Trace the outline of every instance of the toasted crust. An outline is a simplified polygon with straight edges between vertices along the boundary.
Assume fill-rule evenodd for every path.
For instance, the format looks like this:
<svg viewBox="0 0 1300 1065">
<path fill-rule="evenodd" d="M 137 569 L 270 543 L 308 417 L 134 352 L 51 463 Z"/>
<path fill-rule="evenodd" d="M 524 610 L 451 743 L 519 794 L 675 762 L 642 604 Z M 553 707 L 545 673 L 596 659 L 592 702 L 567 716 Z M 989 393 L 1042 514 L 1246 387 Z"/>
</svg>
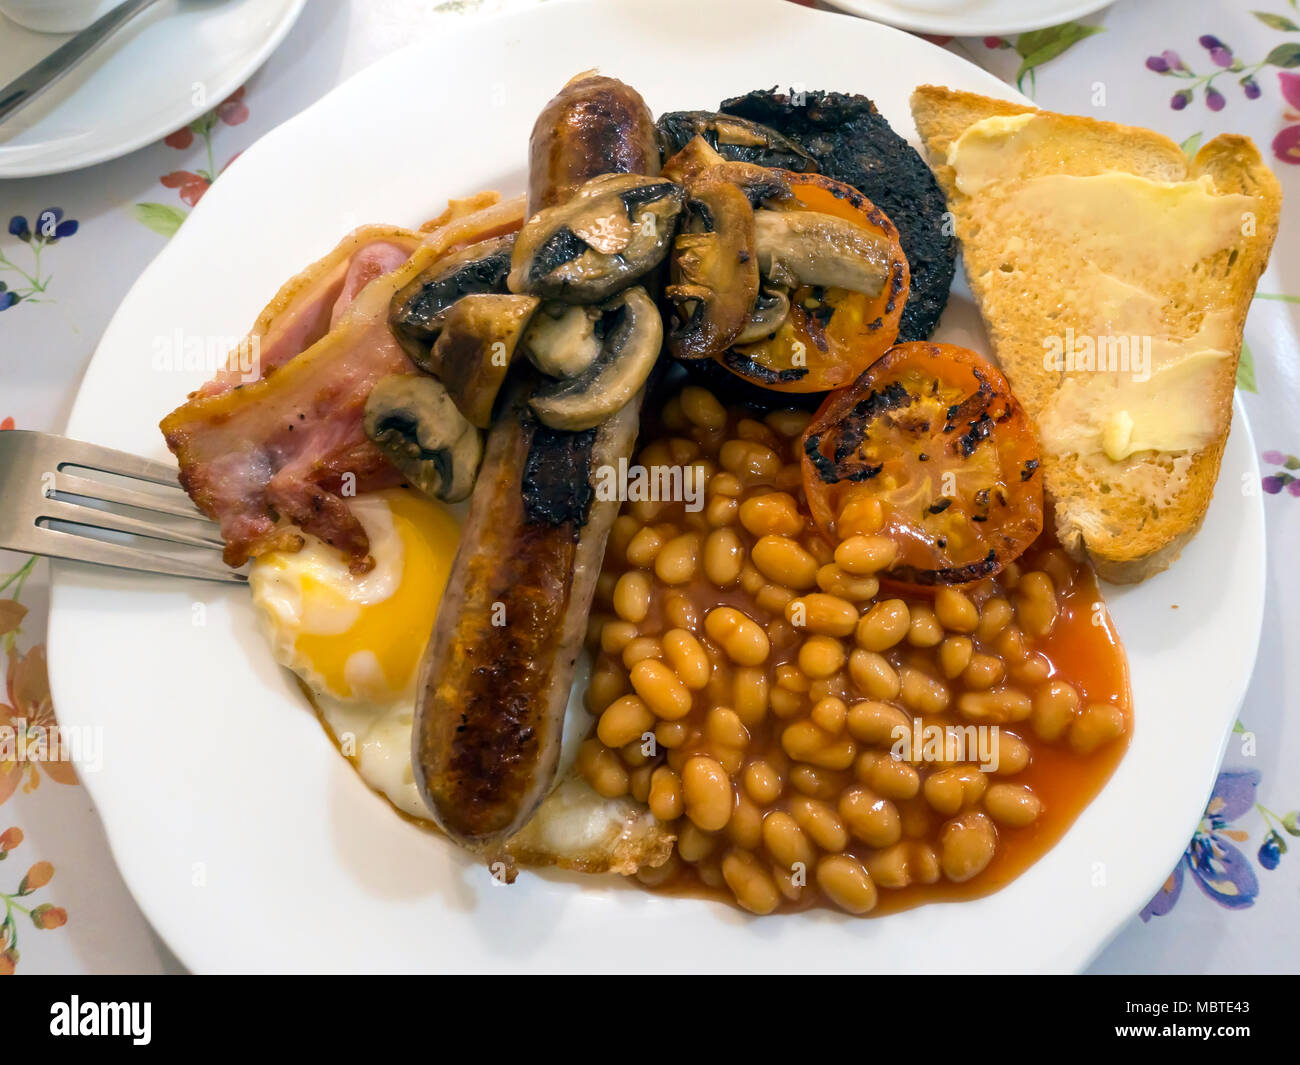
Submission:
<svg viewBox="0 0 1300 1065">
<path fill-rule="evenodd" d="M 1152 280 L 1189 335 L 1210 309 L 1225 316 L 1232 358 L 1221 361 L 1214 378 L 1215 435 L 1208 445 L 1188 456 L 1146 451 L 1139 461 L 1155 471 L 1181 462 L 1176 491 L 1157 502 L 1139 492 L 1114 490 L 1076 456 L 1045 456 L 1045 487 L 1055 512 L 1057 536 L 1075 557 L 1088 556 L 1104 580 L 1134 584 L 1168 567 L 1200 528 L 1214 489 L 1231 420 L 1232 397 L 1246 314 L 1277 232 L 1281 189 L 1249 138 L 1223 134 L 1201 147 L 1190 163 L 1176 143 L 1153 131 L 1075 116 L 1059 115 L 970 93 L 926 85 L 915 90 L 910 106 L 934 172 L 947 193 L 963 251 L 966 273 L 985 320 L 996 355 L 1021 401 L 1039 421 L 1061 385 L 1061 374 L 1044 369 L 1039 339 L 1047 332 L 1072 325 L 1069 294 L 1063 283 L 1057 290 L 1010 298 L 993 283 L 1007 244 L 1013 237 L 1033 236 L 1032 218 L 1013 232 L 983 225 L 981 194 L 967 196 L 956 188 L 953 169 L 946 162 L 950 146 L 971 125 L 988 117 L 1036 112 L 1051 120 L 1050 136 L 1024 157 L 1023 174 L 1009 173 L 1006 178 L 1052 173 L 1085 176 L 1118 171 L 1161 182 L 1178 182 L 1210 174 L 1218 192 L 1253 196 L 1258 202 L 1254 233 L 1198 264 L 1169 261 L 1167 273 Z M 1076 266 L 1070 248 L 1050 249 L 1040 240 L 1034 253 L 1060 256 L 1059 278 L 1069 277 Z"/>
</svg>

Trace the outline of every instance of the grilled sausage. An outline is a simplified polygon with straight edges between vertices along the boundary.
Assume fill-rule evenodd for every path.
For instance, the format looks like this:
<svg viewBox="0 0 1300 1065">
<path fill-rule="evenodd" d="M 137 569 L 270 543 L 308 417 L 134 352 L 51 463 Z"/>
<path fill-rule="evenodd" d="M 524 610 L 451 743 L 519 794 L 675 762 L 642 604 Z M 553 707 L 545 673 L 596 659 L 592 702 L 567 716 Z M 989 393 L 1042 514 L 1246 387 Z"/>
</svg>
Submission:
<svg viewBox="0 0 1300 1065">
<path fill-rule="evenodd" d="M 598 468 L 631 456 L 639 422 L 641 394 L 596 429 L 575 433 L 550 430 L 536 421 L 526 405 L 536 378 L 517 381 L 488 440 L 486 454 L 418 684 L 412 755 L 417 783 L 437 823 L 455 840 L 473 849 L 490 852 L 525 824 L 553 784 L 560 751 L 564 717 L 607 537 L 619 507 L 616 500 L 597 500 L 591 483 Z M 616 168 L 656 175 L 660 164 L 651 115 L 636 91 L 609 77 L 579 76 L 542 110 L 531 139 L 530 209 L 561 202 L 579 183 Z"/>
<path fill-rule="evenodd" d="M 576 76 L 543 108 L 531 133 L 528 208 L 530 214 L 568 200 L 583 183 L 602 174 L 615 172 L 657 175 L 661 166 L 653 118 L 640 94 L 616 79 L 587 72 Z"/>
</svg>

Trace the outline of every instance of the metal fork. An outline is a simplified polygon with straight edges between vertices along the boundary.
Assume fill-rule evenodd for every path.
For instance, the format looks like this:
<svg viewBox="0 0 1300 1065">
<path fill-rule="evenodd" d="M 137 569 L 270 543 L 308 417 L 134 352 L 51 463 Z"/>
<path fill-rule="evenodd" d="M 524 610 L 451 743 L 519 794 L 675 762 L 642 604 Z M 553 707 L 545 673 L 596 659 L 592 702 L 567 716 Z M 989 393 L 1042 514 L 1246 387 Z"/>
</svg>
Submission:
<svg viewBox="0 0 1300 1065">
<path fill-rule="evenodd" d="M 79 63 L 86 56 L 105 42 L 130 20 L 153 4 L 157 0 L 128 0 L 107 13 L 8 84 L 0 88 L 0 123 L 25 106 Z"/>
<path fill-rule="evenodd" d="M 247 574 L 227 567 L 219 558 L 223 543 L 216 525 L 195 508 L 177 482 L 176 467 L 96 445 L 34 431 L 10 430 L 0 432 L 0 548 L 21 552 L 158 574 L 246 584 Z M 149 513 L 150 517 L 133 516 L 119 508 Z"/>
</svg>

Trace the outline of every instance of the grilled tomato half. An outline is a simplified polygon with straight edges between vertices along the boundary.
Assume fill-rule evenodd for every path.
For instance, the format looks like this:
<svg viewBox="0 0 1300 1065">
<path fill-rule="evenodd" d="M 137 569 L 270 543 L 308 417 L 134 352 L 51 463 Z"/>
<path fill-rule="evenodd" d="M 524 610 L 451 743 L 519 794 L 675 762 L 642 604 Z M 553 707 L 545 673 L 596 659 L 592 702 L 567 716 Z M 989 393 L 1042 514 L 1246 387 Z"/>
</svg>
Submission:
<svg viewBox="0 0 1300 1065">
<path fill-rule="evenodd" d="M 910 283 L 909 265 L 890 218 L 856 189 L 818 174 L 780 173 L 790 195 L 755 212 L 762 293 L 757 310 L 741 338 L 713 357 L 732 372 L 763 388 L 792 393 L 823 392 L 848 385 L 895 342 Z"/>
<path fill-rule="evenodd" d="M 967 584 L 993 576 L 1021 554 L 1039 536 L 1043 523 L 1041 453 L 1034 426 L 999 369 L 971 350 L 945 344 L 914 342 L 895 346 L 865 371 L 852 386 L 829 395 L 803 436 L 803 481 L 813 520 L 834 545 L 865 536 L 846 552 L 874 560 L 881 577 L 902 584 L 926 586 Z"/>
</svg>

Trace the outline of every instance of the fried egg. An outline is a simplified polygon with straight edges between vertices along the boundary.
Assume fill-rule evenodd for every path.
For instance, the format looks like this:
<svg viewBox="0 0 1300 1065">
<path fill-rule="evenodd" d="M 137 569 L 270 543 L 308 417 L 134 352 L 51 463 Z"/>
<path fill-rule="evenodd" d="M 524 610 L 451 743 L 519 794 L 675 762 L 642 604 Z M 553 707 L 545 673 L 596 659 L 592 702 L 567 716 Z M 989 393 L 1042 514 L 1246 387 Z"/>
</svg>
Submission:
<svg viewBox="0 0 1300 1065">
<path fill-rule="evenodd" d="M 416 787 L 410 761 L 410 741 L 417 674 L 458 545 L 460 522 L 449 508 L 408 489 L 395 489 L 349 499 L 349 505 L 367 533 L 375 566 L 365 575 L 352 574 L 338 551 L 311 535 L 299 552 L 271 552 L 254 561 L 248 581 L 276 660 L 298 676 L 342 752 L 352 760 L 365 781 L 407 814 L 427 819 L 428 813 Z"/>
<path fill-rule="evenodd" d="M 431 818 L 415 782 L 411 759 L 411 736 L 419 668 L 458 546 L 461 507 L 454 510 L 409 489 L 396 489 L 352 498 L 347 502 L 367 533 L 375 568 L 363 575 L 352 574 L 338 551 L 310 534 L 299 552 L 272 552 L 255 559 L 248 576 L 251 592 L 276 661 L 296 674 L 339 750 L 348 757 L 364 782 L 408 816 L 427 821 Z M 508 848 L 520 861 L 597 872 L 633 872 L 643 864 L 657 865 L 667 859 L 673 838 L 643 805 L 629 798 L 605 800 L 569 770 L 593 720 L 577 694 L 567 709 L 556 789 Z M 580 657 L 573 691 L 585 691 L 589 662 L 586 655 Z"/>
<path fill-rule="evenodd" d="M 460 538 L 460 507 L 453 509 L 409 489 L 392 489 L 347 500 L 369 539 L 374 568 L 360 576 L 350 571 L 339 552 L 314 536 L 305 536 L 302 551 L 272 551 L 254 561 L 247 579 L 276 661 L 295 672 L 343 755 L 349 757 L 364 781 L 412 818 L 430 818 L 411 769 L 411 734 L 417 677 Z M 560 770 L 568 769 L 592 721 L 577 697 L 566 716 Z M 578 693 L 587 686 L 582 665 L 574 682 Z"/>
</svg>

